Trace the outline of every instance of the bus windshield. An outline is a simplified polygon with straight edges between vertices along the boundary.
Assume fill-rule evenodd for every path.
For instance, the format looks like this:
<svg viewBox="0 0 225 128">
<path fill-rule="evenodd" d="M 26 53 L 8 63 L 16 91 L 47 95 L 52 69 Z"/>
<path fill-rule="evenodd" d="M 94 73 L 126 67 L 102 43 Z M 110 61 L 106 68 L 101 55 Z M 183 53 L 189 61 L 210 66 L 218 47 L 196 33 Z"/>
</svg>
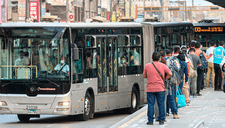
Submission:
<svg viewBox="0 0 225 128">
<path fill-rule="evenodd" d="M 66 28 L 62 27 L 43 27 L 27 28 L 11 27 L 9 28 L 0 28 L 0 77 L 1 80 L 13 80 L 18 79 L 16 80 L 33 79 L 45 79 L 53 81 L 60 79 L 69 80 L 70 67 L 69 58 L 69 35 Z"/>
</svg>

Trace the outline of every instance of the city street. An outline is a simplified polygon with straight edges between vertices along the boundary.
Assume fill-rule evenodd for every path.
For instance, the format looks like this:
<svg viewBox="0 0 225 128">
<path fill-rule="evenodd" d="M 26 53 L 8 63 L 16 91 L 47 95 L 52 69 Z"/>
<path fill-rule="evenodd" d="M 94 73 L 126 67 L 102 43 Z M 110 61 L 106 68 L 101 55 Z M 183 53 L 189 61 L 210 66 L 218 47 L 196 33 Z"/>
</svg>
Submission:
<svg viewBox="0 0 225 128">
<path fill-rule="evenodd" d="M 18 120 L 17 115 L 0 115 L 0 128 L 33 128 L 31 127 L 36 128 L 105 128 L 109 127 L 118 122 L 129 115 L 130 114 L 119 114 L 112 111 L 111 112 L 103 113 L 97 113 L 94 118 L 87 121 L 79 121 L 76 116 L 41 116 L 41 118 L 30 118 L 32 119 L 28 122 L 27 123 L 21 122 Z"/>
</svg>

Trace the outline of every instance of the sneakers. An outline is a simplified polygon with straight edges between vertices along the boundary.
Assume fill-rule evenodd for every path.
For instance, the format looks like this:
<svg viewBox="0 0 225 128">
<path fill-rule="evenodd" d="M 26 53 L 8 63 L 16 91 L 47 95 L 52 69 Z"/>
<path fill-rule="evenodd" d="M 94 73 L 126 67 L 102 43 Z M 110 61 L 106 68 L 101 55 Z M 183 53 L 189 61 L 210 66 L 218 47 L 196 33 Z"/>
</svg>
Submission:
<svg viewBox="0 0 225 128">
<path fill-rule="evenodd" d="M 164 123 L 164 121 L 159 121 L 159 125 L 163 125 Z"/>
<path fill-rule="evenodd" d="M 173 119 L 179 119 L 179 116 L 177 114 L 173 114 Z"/>
<path fill-rule="evenodd" d="M 202 96 L 203 95 L 199 93 L 195 94 L 198 96 Z"/>
<path fill-rule="evenodd" d="M 148 122 L 145 124 L 149 125 L 153 125 L 153 122 Z"/>
</svg>

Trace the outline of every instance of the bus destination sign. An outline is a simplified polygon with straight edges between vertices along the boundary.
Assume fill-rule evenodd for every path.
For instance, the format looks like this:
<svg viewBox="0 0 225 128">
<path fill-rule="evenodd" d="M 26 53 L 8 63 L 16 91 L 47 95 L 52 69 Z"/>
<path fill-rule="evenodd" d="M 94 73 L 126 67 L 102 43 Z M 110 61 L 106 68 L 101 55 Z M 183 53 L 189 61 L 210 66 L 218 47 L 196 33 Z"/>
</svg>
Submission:
<svg viewBox="0 0 225 128">
<path fill-rule="evenodd" d="M 223 33 L 223 27 L 195 27 L 195 33 Z"/>
</svg>

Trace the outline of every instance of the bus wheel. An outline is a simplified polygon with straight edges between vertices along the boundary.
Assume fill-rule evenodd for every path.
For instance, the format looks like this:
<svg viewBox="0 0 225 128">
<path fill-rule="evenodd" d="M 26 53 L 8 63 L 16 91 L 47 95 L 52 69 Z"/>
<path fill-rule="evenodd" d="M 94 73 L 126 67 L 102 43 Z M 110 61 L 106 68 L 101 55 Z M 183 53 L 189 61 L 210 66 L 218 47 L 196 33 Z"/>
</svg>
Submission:
<svg viewBox="0 0 225 128">
<path fill-rule="evenodd" d="M 139 101 L 140 97 L 139 99 L 139 94 L 136 88 L 134 87 L 133 86 L 131 97 L 131 106 L 132 107 L 128 108 L 128 113 L 133 113 L 139 109 L 140 102 Z"/>
<path fill-rule="evenodd" d="M 23 122 L 28 122 L 30 120 L 30 116 L 26 115 L 23 115 L 19 114 L 17 115 L 19 120 Z"/>
<path fill-rule="evenodd" d="M 92 112 L 91 106 L 93 102 L 91 97 L 90 96 L 89 92 L 87 92 L 85 96 L 84 105 L 84 112 L 81 116 L 80 114 L 80 119 L 81 121 L 85 121 L 89 120 L 90 116 Z"/>
</svg>

